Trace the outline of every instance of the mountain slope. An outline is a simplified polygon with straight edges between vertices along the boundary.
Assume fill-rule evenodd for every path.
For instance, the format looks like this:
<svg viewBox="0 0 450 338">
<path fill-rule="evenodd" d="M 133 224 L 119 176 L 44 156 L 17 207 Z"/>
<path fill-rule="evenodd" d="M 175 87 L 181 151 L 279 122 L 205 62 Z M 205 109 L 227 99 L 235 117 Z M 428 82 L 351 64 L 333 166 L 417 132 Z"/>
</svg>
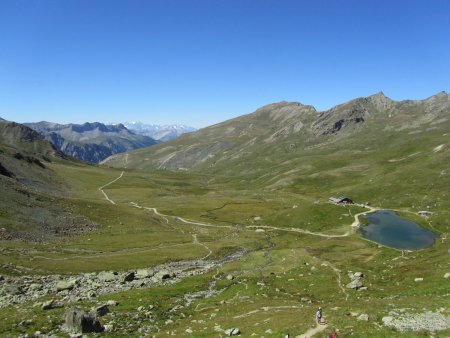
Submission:
<svg viewBox="0 0 450 338">
<path fill-rule="evenodd" d="M 211 173 L 230 175 L 236 175 L 268 171 L 264 168 L 280 166 L 287 161 L 297 161 L 303 157 L 310 159 L 321 152 L 354 150 L 363 152 L 366 147 L 379 146 L 381 150 L 385 145 L 385 141 L 390 138 L 392 145 L 402 141 L 412 133 L 420 133 L 440 129 L 450 117 L 450 103 L 449 95 L 443 92 L 425 100 L 417 101 L 408 100 L 396 102 L 379 93 L 366 98 L 359 98 L 333 108 L 324 112 L 317 112 L 313 107 L 296 103 L 282 102 L 265 106 L 251 114 L 243 116 L 182 136 L 175 140 L 149 148 L 130 153 L 128 159 L 128 167 L 142 169 L 178 169 L 199 170 Z M 120 167 L 123 163 L 121 156 L 114 156 L 105 161 L 108 165 Z M 269 177 L 276 171 L 269 172 Z"/>
<path fill-rule="evenodd" d="M 86 123 L 81 125 L 75 124 L 63 125 L 44 121 L 36 123 L 27 123 L 26 125 L 35 130 L 45 135 L 47 139 L 54 144 L 56 148 L 69 155 L 81 160 L 93 163 L 97 163 L 113 154 L 150 146 L 158 143 L 154 139 L 141 135 L 137 135 L 120 124 L 115 126 L 108 126 L 101 123 Z"/>
<path fill-rule="evenodd" d="M 64 179 L 55 173 L 51 168 L 51 162 L 68 162 L 58 150 L 40 134 L 26 126 L 17 123 L 0 121 L 0 182 L 2 189 L 0 196 L 0 240 L 21 239 L 36 241 L 45 241 L 56 235 L 69 234 L 75 233 L 96 227 L 94 223 L 83 216 L 75 214 L 63 199 L 69 194 L 67 185 Z"/>
</svg>

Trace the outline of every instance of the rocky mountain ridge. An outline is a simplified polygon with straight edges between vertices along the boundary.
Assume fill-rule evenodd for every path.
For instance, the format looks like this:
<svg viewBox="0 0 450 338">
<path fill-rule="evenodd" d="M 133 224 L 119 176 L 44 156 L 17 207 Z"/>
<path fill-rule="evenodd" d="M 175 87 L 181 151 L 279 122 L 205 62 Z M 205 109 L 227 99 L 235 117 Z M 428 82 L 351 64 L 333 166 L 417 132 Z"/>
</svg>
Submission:
<svg viewBox="0 0 450 338">
<path fill-rule="evenodd" d="M 158 142 L 149 137 L 136 134 L 130 131 L 122 124 L 114 125 L 107 125 L 98 122 L 79 124 L 60 124 L 42 121 L 35 123 L 26 123 L 25 125 L 45 135 L 46 139 L 50 141 L 55 147 L 64 153 L 78 159 L 92 163 L 98 163 L 109 156 L 118 153 L 154 145 Z"/>
<path fill-rule="evenodd" d="M 267 158 L 275 153 L 289 152 L 320 147 L 325 144 L 333 143 L 354 137 L 364 130 L 372 133 L 380 129 L 385 132 L 412 131 L 416 128 L 428 127 L 448 121 L 450 109 L 450 97 L 446 92 L 442 92 L 424 100 L 414 100 L 394 101 L 380 92 L 373 95 L 352 100 L 320 113 L 312 106 L 294 102 L 282 102 L 270 104 L 258 109 L 253 113 L 223 122 L 200 130 L 196 132 L 183 135 L 176 139 L 149 149 L 144 149 L 131 154 L 128 158 L 129 166 L 141 169 L 198 169 L 207 170 L 222 165 L 232 168 L 230 164 L 243 158 L 255 156 Z M 123 160 L 120 155 L 105 160 L 110 165 L 122 166 Z"/>
</svg>

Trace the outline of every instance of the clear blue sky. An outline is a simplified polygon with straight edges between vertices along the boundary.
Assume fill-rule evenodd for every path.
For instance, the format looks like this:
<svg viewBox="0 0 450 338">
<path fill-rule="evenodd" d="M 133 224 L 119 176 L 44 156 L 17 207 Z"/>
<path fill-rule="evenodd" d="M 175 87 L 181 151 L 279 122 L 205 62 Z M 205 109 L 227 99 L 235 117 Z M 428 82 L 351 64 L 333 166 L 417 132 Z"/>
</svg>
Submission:
<svg viewBox="0 0 450 338">
<path fill-rule="evenodd" d="M 152 123 L 181 123 L 202 127 L 253 111 L 263 105 L 280 100 L 299 101 L 322 110 L 356 97 L 369 95 L 381 90 L 392 99 L 421 99 L 450 88 L 450 0 L 327 0 L 292 1 L 286 0 L 120 0 L 0 0 L 0 117 L 20 122 L 47 120 L 57 122 L 119 122 L 135 120 Z"/>
</svg>

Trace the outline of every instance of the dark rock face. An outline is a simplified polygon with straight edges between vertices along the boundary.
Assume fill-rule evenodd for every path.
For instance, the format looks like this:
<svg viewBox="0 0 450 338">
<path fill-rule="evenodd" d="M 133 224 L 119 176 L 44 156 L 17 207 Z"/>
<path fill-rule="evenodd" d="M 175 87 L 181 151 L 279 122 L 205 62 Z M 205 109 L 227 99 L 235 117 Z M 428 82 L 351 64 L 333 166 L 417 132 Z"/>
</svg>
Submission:
<svg viewBox="0 0 450 338">
<path fill-rule="evenodd" d="M 90 313 L 86 313 L 86 312 L 80 309 L 76 308 L 68 308 L 65 313 L 65 324 L 68 331 L 75 334 L 82 333 L 103 332 L 104 329 L 94 314 Z"/>
<path fill-rule="evenodd" d="M 14 178 L 14 174 L 12 173 L 7 169 L 0 163 L 0 175 L 1 175 L 12 178 L 13 176 Z"/>
</svg>

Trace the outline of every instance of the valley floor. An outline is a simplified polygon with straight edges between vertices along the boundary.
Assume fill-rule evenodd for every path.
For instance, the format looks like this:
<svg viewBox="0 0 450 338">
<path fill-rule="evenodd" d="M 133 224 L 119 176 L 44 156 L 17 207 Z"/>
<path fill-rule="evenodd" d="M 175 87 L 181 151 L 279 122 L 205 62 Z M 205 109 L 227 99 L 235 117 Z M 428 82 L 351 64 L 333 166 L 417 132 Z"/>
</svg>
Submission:
<svg viewBox="0 0 450 338">
<path fill-rule="evenodd" d="M 101 336 L 187 336 L 198 337 L 225 336 L 232 329 L 239 329 L 241 336 L 276 337 L 287 335 L 294 337 L 324 336 L 336 330 L 340 337 L 406 337 L 423 336 L 446 337 L 450 335 L 449 278 L 443 278 L 449 269 L 449 244 L 444 235 L 445 230 L 432 223 L 441 238 L 429 249 L 405 253 L 364 240 L 355 231 L 359 216 L 378 209 L 374 207 L 366 209 L 361 205 L 337 206 L 327 202 L 328 196 L 308 196 L 292 193 L 234 189 L 210 184 L 210 177 L 168 172 L 145 173 L 137 171 L 54 164 L 54 170 L 70 179 L 74 194 L 66 200 L 78 212 L 100 224 L 102 228 L 84 234 L 43 243 L 1 242 L 0 311 L 0 336 L 11 337 L 39 335 L 67 336 L 64 327 L 64 311 L 74 306 L 87 310 L 96 309 L 99 320 L 106 329 Z M 326 325 L 316 325 L 315 313 L 322 306 Z M 102 304 L 108 304 L 108 314 L 97 310 Z"/>
</svg>

